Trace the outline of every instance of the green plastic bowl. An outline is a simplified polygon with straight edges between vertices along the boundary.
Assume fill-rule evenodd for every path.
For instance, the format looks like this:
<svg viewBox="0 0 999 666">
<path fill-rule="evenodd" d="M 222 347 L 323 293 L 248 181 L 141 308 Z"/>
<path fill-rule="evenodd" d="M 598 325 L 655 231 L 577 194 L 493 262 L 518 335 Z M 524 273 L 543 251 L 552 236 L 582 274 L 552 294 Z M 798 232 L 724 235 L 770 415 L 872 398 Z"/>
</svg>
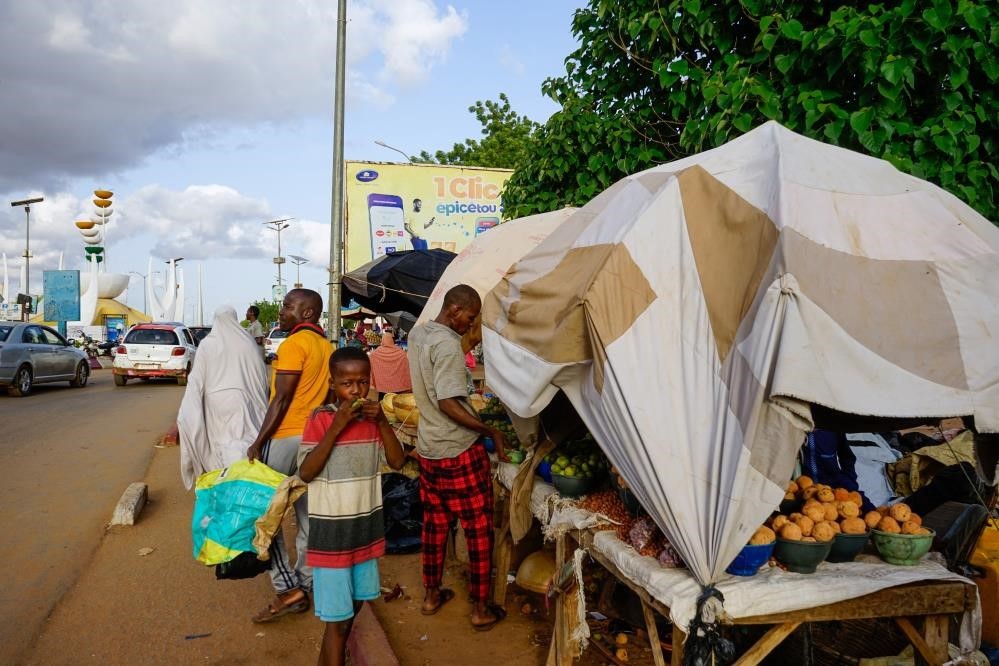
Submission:
<svg viewBox="0 0 999 666">
<path fill-rule="evenodd" d="M 778 538 L 774 554 L 777 560 L 791 571 L 806 574 L 814 573 L 817 567 L 828 555 L 833 545 L 833 541 L 823 542 L 812 542 L 794 541 Z"/>
<path fill-rule="evenodd" d="M 926 535 L 910 535 L 889 533 L 874 529 L 871 534 L 871 538 L 881 557 L 890 564 L 909 566 L 916 565 L 919 561 L 931 548 L 936 533 L 932 530 Z"/>
<path fill-rule="evenodd" d="M 865 532 L 864 534 L 848 534 L 840 533 L 835 536 L 831 550 L 826 560 L 833 563 L 852 562 L 856 557 L 864 548 L 868 542 L 870 537 L 869 533 Z"/>
<path fill-rule="evenodd" d="M 551 475 L 553 484 L 561 496 L 572 498 L 576 498 L 588 493 L 594 485 L 596 480 L 594 478 L 570 477 L 552 473 Z"/>
</svg>

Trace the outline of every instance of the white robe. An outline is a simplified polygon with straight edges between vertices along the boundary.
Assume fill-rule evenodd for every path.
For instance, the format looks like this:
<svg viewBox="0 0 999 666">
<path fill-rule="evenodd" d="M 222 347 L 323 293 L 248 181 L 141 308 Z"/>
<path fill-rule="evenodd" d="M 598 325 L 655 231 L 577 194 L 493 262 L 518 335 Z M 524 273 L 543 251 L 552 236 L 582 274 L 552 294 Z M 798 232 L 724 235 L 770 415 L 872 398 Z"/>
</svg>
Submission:
<svg viewBox="0 0 999 666">
<path fill-rule="evenodd" d="M 267 408 L 268 392 L 267 371 L 256 343 L 239 324 L 234 308 L 224 305 L 216 311 L 212 329 L 199 346 L 178 416 L 181 452 L 180 460 L 181 474 L 185 486 L 190 489 L 202 473 L 227 466 L 244 457 L 246 450 L 258 434 Z"/>
</svg>

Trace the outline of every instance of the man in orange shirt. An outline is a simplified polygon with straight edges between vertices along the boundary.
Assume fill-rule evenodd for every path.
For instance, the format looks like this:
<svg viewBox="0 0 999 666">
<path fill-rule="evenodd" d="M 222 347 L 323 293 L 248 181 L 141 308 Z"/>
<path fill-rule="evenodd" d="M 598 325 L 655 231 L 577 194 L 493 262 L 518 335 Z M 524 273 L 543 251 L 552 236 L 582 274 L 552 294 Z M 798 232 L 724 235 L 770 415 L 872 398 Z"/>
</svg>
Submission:
<svg viewBox="0 0 999 666">
<path fill-rule="evenodd" d="M 289 333 L 272 364 L 273 373 L 270 402 L 259 433 L 246 453 L 250 461 L 260 460 L 275 470 L 288 475 L 296 474 L 298 452 L 306 422 L 313 410 L 323 404 L 330 388 L 329 358 L 333 350 L 318 323 L 324 305 L 318 292 L 306 289 L 293 289 L 286 295 L 279 313 L 279 327 Z M 307 494 L 294 503 L 298 528 L 296 539 L 297 562 L 292 568 L 280 529 L 272 544 L 270 574 L 277 596 L 253 618 L 253 622 L 269 622 L 289 613 L 305 612 L 310 607 L 309 594 L 312 588 L 312 569 L 305 564 L 308 535 L 308 515 Z"/>
</svg>

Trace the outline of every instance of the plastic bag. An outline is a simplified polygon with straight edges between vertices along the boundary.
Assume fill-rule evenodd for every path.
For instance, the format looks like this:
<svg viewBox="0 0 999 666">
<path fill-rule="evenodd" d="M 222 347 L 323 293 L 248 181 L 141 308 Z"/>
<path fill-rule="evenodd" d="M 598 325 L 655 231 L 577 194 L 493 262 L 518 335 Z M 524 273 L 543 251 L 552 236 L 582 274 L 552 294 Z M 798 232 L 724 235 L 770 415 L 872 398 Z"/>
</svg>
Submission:
<svg viewBox="0 0 999 666">
<path fill-rule="evenodd" d="M 383 513 L 385 520 L 386 554 L 402 554 L 416 552 L 422 547 L 422 505 L 419 494 L 419 478 L 411 479 L 401 474 L 390 473 L 382 475 Z"/>
<path fill-rule="evenodd" d="M 644 551 L 648 550 L 660 536 L 659 528 L 649 516 L 642 516 L 635 521 L 629 532 L 628 541 L 639 553 L 646 554 Z"/>
<path fill-rule="evenodd" d="M 260 560 L 255 552 L 246 551 L 241 553 L 232 560 L 216 565 L 215 570 L 216 579 L 241 579 L 252 578 L 270 569 L 272 564 L 270 560 Z"/>
</svg>

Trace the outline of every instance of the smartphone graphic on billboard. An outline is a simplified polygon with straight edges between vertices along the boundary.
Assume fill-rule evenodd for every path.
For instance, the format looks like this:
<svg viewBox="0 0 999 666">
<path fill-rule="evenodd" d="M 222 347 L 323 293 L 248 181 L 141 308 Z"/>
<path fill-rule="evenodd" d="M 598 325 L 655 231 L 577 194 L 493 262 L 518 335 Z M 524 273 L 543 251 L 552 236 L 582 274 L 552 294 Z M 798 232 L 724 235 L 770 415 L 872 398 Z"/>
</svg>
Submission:
<svg viewBox="0 0 999 666">
<path fill-rule="evenodd" d="M 395 195 L 379 194 L 372 193 L 367 195 L 367 201 L 369 216 L 372 254 L 372 258 L 377 258 L 393 252 L 406 249 L 406 238 L 403 201 L 401 197 Z"/>
</svg>

